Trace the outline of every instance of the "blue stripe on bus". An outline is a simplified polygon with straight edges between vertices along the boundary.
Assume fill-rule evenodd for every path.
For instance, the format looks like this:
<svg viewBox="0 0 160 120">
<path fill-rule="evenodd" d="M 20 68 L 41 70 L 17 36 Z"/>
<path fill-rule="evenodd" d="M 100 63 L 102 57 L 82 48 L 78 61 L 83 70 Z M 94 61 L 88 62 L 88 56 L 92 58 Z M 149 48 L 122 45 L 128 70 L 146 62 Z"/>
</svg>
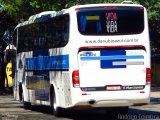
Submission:
<svg viewBox="0 0 160 120">
<path fill-rule="evenodd" d="M 69 55 L 60 55 L 56 56 L 43 56 L 39 57 L 27 58 L 25 60 L 25 70 L 44 70 L 59 69 L 69 69 Z"/>
<path fill-rule="evenodd" d="M 113 60 L 117 59 L 115 60 L 121 59 L 119 60 L 126 59 L 144 59 L 144 56 L 142 55 L 116 55 L 112 56 L 91 56 L 87 57 L 89 56 L 85 57 L 81 57 L 79 58 L 83 61 L 92 60 Z"/>
<path fill-rule="evenodd" d="M 100 50 L 100 56 L 81 56 L 80 59 L 82 61 L 90 61 L 99 60 L 100 62 L 100 68 L 103 69 L 118 68 L 125 68 L 127 67 L 127 63 L 125 66 L 124 64 L 120 65 L 115 65 L 114 62 L 126 62 L 127 59 L 144 59 L 144 56 L 142 55 L 126 55 L 126 50 Z"/>
<path fill-rule="evenodd" d="M 113 65 L 113 62 L 119 61 L 124 62 L 126 61 L 126 51 L 124 50 L 101 50 L 100 53 L 101 58 L 102 57 L 106 57 L 106 56 L 111 58 L 107 59 L 100 60 L 100 67 L 103 69 L 110 69 L 113 68 L 111 69 L 116 68 L 126 68 L 126 65 L 118 65 L 120 66 L 116 65 Z"/>
</svg>

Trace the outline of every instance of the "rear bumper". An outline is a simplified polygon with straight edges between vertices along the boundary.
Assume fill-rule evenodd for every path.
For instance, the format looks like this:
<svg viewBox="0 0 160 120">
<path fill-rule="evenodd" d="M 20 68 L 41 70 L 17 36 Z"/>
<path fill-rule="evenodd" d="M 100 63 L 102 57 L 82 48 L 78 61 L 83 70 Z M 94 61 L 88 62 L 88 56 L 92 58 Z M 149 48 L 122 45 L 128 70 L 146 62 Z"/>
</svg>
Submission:
<svg viewBox="0 0 160 120">
<path fill-rule="evenodd" d="M 149 99 L 141 99 L 139 100 L 133 100 L 135 101 L 131 100 L 118 100 L 106 101 L 108 100 L 104 101 L 105 100 L 101 101 L 94 101 L 94 103 L 91 103 L 89 102 L 94 100 L 83 101 L 85 102 L 80 101 L 82 102 L 77 102 L 77 103 L 73 105 L 76 107 L 86 107 L 84 106 L 93 108 L 102 107 L 118 107 L 131 106 L 135 106 L 139 105 L 137 106 L 147 104 L 149 103 Z"/>
<path fill-rule="evenodd" d="M 84 95 L 84 93 L 82 96 L 82 90 L 81 92 L 78 96 L 78 94 L 73 94 L 73 102 L 72 107 L 80 106 L 83 107 L 91 107 L 95 108 L 100 107 L 115 107 L 132 106 L 148 104 L 150 101 L 150 85 L 147 85 L 144 90 L 124 91 L 120 91 L 98 92 L 91 92 Z M 143 91 L 145 92 L 140 92 Z"/>
</svg>

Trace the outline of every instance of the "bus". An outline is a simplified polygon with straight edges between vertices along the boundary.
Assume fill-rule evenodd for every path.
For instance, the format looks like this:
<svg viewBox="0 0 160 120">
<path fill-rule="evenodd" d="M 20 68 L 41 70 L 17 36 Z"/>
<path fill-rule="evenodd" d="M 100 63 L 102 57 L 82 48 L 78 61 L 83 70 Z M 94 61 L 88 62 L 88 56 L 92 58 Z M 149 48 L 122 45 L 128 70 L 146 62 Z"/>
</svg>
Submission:
<svg viewBox="0 0 160 120">
<path fill-rule="evenodd" d="M 31 16 L 28 20 L 18 24 L 15 29 L 16 37 L 15 41 L 17 49 L 16 62 L 16 69 L 14 81 L 14 97 L 24 102 L 24 108 L 29 108 L 32 104 L 46 105 L 51 107 L 55 115 L 60 115 L 62 109 L 84 109 L 82 108 L 95 109 L 103 108 L 113 113 L 118 114 L 127 113 L 130 106 L 149 104 L 150 100 L 151 67 L 150 62 L 150 48 L 147 12 L 144 6 L 138 4 L 125 2 L 123 3 L 116 3 L 110 4 L 108 3 L 98 4 L 76 5 L 60 11 L 47 11 Z"/>
</svg>

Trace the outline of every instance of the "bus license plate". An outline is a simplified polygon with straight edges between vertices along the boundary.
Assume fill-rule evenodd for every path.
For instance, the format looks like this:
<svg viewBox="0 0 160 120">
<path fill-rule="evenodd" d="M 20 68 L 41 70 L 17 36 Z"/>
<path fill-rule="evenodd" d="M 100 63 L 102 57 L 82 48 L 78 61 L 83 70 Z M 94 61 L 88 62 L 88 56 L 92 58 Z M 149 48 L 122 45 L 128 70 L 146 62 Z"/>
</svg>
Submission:
<svg viewBox="0 0 160 120">
<path fill-rule="evenodd" d="M 108 86 L 107 85 L 106 90 L 111 91 L 117 90 L 121 90 L 121 86 Z"/>
</svg>

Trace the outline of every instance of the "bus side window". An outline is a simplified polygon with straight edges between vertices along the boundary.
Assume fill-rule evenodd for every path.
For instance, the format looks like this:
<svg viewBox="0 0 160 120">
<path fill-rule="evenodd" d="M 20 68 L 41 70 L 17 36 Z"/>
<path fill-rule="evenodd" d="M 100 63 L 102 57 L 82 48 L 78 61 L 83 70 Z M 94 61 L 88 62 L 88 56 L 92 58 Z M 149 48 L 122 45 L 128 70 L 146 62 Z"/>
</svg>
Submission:
<svg viewBox="0 0 160 120">
<path fill-rule="evenodd" d="M 39 31 L 38 24 L 35 24 L 31 25 L 31 27 L 30 31 L 32 32 L 32 37 L 31 35 L 32 39 L 30 42 L 30 50 L 34 50 L 38 48 L 37 46 L 37 42 L 38 34 L 37 34 Z"/>
<path fill-rule="evenodd" d="M 13 36 L 13 45 L 17 47 L 17 35 L 18 31 L 17 33 L 18 29 L 18 28 L 14 31 Z"/>
<path fill-rule="evenodd" d="M 24 51 L 30 51 L 31 49 L 30 50 L 31 45 L 30 42 L 31 44 L 32 38 L 32 33 L 33 35 L 31 28 L 32 27 L 27 26 L 25 29 L 25 35 L 23 37 L 25 46 L 24 47 Z"/>
<path fill-rule="evenodd" d="M 54 39 L 52 35 L 52 34 L 54 31 L 53 27 L 52 22 L 50 19 L 47 23 L 46 21 L 46 26 L 45 39 L 46 39 L 45 42 L 45 48 L 50 48 L 54 47 L 54 42 L 53 44 Z"/>
<path fill-rule="evenodd" d="M 18 38 L 18 44 L 17 51 L 18 53 L 23 51 L 23 35 L 24 31 L 23 33 L 23 27 L 22 27 L 18 29 L 19 32 L 18 35 L 19 40 Z"/>
<path fill-rule="evenodd" d="M 55 21 L 56 35 L 55 33 L 56 41 L 56 47 L 60 47 L 63 45 L 61 45 L 63 41 L 63 23 L 62 16 L 60 19 L 60 17 L 56 19 L 55 20 Z"/>
<path fill-rule="evenodd" d="M 46 30 L 45 21 L 44 23 L 40 23 L 39 26 L 39 31 L 38 44 L 38 48 L 40 49 L 44 49 L 45 47 L 45 38 Z"/>
<path fill-rule="evenodd" d="M 69 35 L 69 21 L 68 23 L 69 19 L 68 21 L 68 16 L 64 16 L 60 17 L 56 19 L 55 18 L 55 23 L 56 35 L 55 33 L 56 41 L 56 47 L 61 47 L 65 45 L 68 41 Z"/>
<path fill-rule="evenodd" d="M 69 21 L 66 17 L 66 22 L 64 24 L 64 38 L 63 38 L 65 43 L 68 41 L 69 37 Z"/>
</svg>

